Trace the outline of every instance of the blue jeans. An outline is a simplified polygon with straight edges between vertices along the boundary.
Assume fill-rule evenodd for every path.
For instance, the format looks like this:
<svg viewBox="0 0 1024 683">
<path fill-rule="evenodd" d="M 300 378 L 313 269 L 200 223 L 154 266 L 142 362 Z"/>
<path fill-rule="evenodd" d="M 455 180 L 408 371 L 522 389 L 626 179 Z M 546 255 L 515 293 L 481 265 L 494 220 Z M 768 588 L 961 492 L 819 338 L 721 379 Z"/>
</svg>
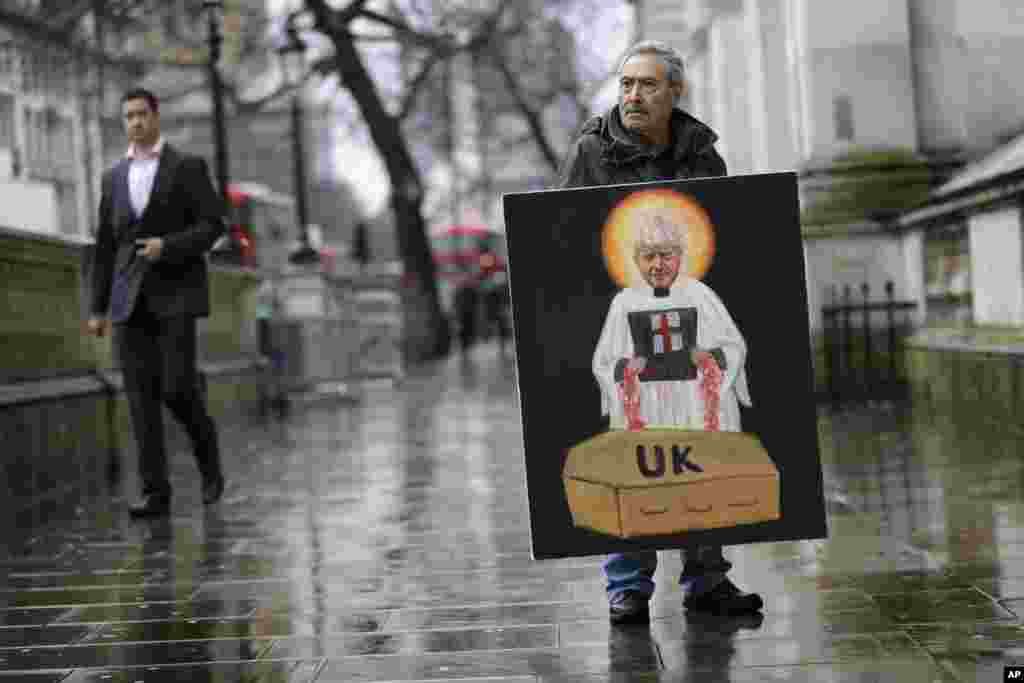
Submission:
<svg viewBox="0 0 1024 683">
<path fill-rule="evenodd" d="M 609 602 L 614 603 L 625 591 L 633 591 L 649 596 L 653 594 L 655 586 L 653 579 L 657 566 L 657 551 L 642 551 L 640 552 L 608 555 L 603 565 Z M 679 550 L 683 565 L 683 571 L 680 577 L 680 584 L 688 594 L 699 594 L 714 587 L 723 580 L 732 565 L 723 557 L 721 546 L 696 546 Z"/>
</svg>

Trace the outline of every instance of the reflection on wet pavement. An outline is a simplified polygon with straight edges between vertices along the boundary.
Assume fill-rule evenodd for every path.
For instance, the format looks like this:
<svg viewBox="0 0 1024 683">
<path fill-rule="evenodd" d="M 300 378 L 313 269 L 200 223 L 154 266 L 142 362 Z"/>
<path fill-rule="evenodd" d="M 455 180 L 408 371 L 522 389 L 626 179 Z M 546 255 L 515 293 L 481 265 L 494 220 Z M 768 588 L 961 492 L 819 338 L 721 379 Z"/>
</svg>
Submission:
<svg viewBox="0 0 1024 683">
<path fill-rule="evenodd" d="M 487 681 L 491 683 L 633 681 L 898 681 L 904 683 L 1001 680 L 1003 664 L 1024 660 L 1024 509 L 1020 495 L 1024 466 L 1016 439 L 965 424 L 916 417 L 909 406 L 877 406 L 821 413 L 820 430 L 831 536 L 828 540 L 754 545 L 730 549 L 737 581 L 766 595 L 764 616 L 743 620 L 701 619 L 685 614 L 673 578 L 680 570 L 674 553 L 660 563 L 651 627 L 610 628 L 597 557 L 534 563 L 530 551 L 513 364 L 483 346 L 470 364 L 457 359 L 414 374 L 398 387 L 370 386 L 361 404 L 311 403 L 284 421 L 225 434 L 229 488 L 221 505 L 203 509 L 189 458 L 174 458 L 177 497 L 170 520 L 134 524 L 127 519 L 125 497 L 111 496 L 60 525 L 4 540 L 14 551 L 0 558 L 0 680 L 30 681 Z"/>
</svg>

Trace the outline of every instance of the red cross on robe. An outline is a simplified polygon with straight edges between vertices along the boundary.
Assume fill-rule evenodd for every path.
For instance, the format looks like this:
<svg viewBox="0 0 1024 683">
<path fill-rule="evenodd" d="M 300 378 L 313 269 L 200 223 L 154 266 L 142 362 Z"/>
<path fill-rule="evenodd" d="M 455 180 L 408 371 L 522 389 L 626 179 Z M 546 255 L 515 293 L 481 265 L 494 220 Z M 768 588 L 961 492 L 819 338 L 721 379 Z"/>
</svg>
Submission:
<svg viewBox="0 0 1024 683">
<path fill-rule="evenodd" d="M 656 333 L 662 337 L 664 344 L 664 352 L 669 353 L 673 350 L 669 325 L 667 315 L 662 315 L 660 321 L 660 330 Z"/>
</svg>

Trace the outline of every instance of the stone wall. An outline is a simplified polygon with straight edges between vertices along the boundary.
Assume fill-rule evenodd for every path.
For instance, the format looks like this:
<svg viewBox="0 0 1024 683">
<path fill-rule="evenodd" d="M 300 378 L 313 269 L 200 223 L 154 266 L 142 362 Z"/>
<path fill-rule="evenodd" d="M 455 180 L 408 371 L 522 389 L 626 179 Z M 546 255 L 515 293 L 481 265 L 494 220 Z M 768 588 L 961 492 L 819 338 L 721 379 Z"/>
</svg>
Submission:
<svg viewBox="0 0 1024 683">
<path fill-rule="evenodd" d="M 0 496 L 8 513 L 0 521 L 0 538 L 15 538 L 15 531 L 33 530 L 98 495 L 105 495 L 116 474 L 134 470 L 134 446 L 120 374 L 108 337 L 99 339 L 83 334 L 87 305 L 86 279 L 91 247 L 88 242 L 0 228 L 0 284 L 5 292 L 0 302 L 0 335 L 4 340 L 4 353 L 0 355 L 0 443 L 7 445 L 0 454 Z M 254 321 L 254 294 L 263 277 L 254 272 L 216 268 L 211 270 L 211 317 L 200 324 L 200 362 L 212 415 L 224 426 L 261 416 L 266 388 L 265 363 L 257 351 Z M 175 421 L 167 420 L 172 449 L 187 443 Z M 125 479 L 131 489 L 135 480 Z"/>
</svg>

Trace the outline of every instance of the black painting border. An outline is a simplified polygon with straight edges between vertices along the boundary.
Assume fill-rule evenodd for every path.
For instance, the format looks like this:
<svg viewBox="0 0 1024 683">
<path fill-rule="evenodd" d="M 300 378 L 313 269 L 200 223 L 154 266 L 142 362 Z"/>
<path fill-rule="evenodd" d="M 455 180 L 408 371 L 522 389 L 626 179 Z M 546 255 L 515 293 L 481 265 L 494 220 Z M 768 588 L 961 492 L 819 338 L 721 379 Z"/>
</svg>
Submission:
<svg viewBox="0 0 1024 683">
<path fill-rule="evenodd" d="M 504 197 L 510 287 L 517 362 L 516 375 L 523 434 L 533 558 L 546 559 L 682 547 L 691 544 L 730 545 L 827 537 L 823 483 L 819 453 L 806 278 L 795 173 L 772 173 L 691 180 L 642 183 L 509 194 Z M 605 271 L 600 250 L 600 226 L 612 207 L 634 191 L 667 187 L 692 197 L 707 211 L 716 227 L 716 258 L 703 280 L 722 299 L 748 343 L 748 375 L 755 408 L 743 411 L 743 429 L 759 435 L 780 471 L 782 519 L 775 521 L 675 535 L 623 540 L 572 526 L 562 487 L 561 464 L 569 447 L 603 430 L 600 420 L 585 414 L 598 411 L 599 394 L 589 363 L 610 299 L 618 289 Z M 578 332 L 585 363 L 567 356 L 563 346 Z M 557 476 L 551 461 L 558 457 Z M 781 387 L 781 397 L 771 387 Z"/>
</svg>

